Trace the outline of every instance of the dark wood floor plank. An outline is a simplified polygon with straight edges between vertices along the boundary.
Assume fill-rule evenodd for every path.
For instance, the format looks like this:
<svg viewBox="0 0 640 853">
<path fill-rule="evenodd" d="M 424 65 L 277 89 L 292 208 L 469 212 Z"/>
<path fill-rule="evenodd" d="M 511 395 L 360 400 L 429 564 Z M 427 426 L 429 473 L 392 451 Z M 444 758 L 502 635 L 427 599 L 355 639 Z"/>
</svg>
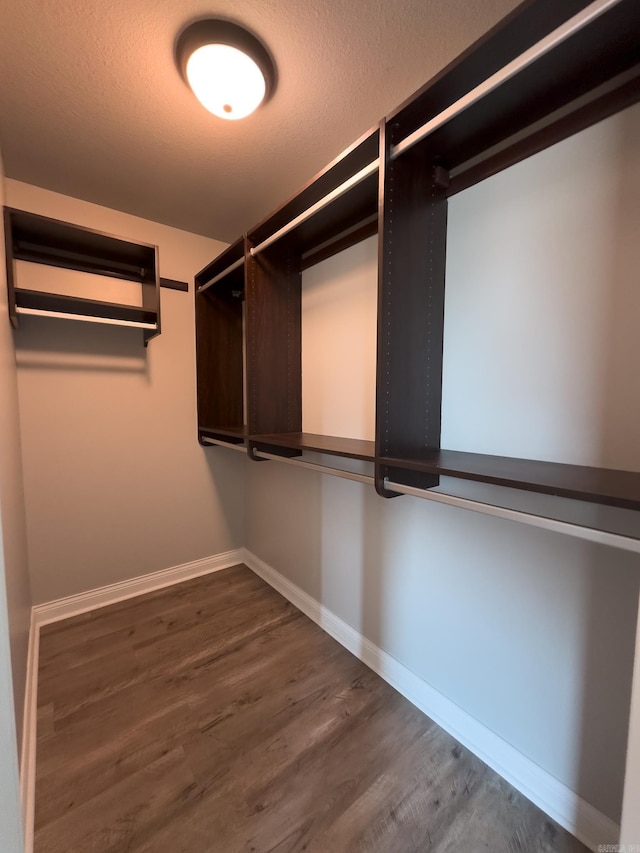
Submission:
<svg viewBox="0 0 640 853">
<path fill-rule="evenodd" d="M 483 850 L 536 853 L 581 853 L 586 849 L 246 568 L 239 566 L 46 627 L 41 636 L 36 795 L 36 853 L 330 853 L 448 853 Z"/>
</svg>

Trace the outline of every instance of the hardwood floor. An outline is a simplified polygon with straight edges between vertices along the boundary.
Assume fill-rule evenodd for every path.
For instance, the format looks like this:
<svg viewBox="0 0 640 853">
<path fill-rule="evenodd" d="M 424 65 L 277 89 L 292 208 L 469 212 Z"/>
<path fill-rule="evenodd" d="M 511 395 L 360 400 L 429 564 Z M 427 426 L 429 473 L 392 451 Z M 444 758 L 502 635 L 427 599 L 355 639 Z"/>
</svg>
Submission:
<svg viewBox="0 0 640 853">
<path fill-rule="evenodd" d="M 42 628 L 40 650 L 35 853 L 332 853 L 479 852 L 574 853 L 587 850 L 245 567 L 240 566 Z"/>
</svg>

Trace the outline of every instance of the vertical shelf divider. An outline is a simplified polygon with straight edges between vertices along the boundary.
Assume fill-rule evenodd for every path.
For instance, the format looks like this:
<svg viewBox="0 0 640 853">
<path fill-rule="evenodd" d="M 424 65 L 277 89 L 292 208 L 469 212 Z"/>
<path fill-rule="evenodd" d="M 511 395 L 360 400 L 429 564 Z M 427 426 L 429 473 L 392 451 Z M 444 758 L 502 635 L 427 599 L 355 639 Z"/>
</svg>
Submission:
<svg viewBox="0 0 640 853">
<path fill-rule="evenodd" d="M 202 436 L 220 431 L 220 435 L 228 434 L 241 440 L 244 432 L 243 379 L 243 332 L 242 303 L 245 292 L 245 270 L 237 263 L 231 273 L 222 277 L 215 285 L 206 287 L 212 276 L 207 268 L 196 276 L 195 291 L 197 401 L 199 436 L 202 444 Z M 244 239 L 231 246 L 230 251 L 243 257 L 244 249 Z"/>
<path fill-rule="evenodd" d="M 427 473 L 394 469 L 384 463 L 379 457 L 418 455 L 426 449 L 440 448 L 445 275 L 448 173 L 444 168 L 412 150 L 392 160 L 390 156 L 395 126 L 387 123 L 381 136 L 379 284 L 376 425 L 376 490 L 383 497 L 395 497 L 384 485 L 385 477 L 416 488 L 431 488 L 438 485 L 439 477 Z"/>
<path fill-rule="evenodd" d="M 247 289 L 246 310 L 247 384 L 248 435 L 301 432 L 302 427 L 301 322 L 301 273 L 298 259 L 288 241 L 280 240 L 254 257 L 246 251 L 246 285 Z M 279 447 L 272 452 L 284 456 L 300 455 L 300 451 Z M 255 460 L 252 442 L 248 447 L 250 457 Z"/>
</svg>

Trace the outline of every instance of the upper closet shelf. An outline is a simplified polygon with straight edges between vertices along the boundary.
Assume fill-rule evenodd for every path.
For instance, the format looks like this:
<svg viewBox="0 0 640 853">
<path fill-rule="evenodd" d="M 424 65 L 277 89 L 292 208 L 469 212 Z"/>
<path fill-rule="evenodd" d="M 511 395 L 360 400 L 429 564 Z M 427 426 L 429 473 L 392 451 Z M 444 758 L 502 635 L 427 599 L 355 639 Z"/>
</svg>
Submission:
<svg viewBox="0 0 640 853">
<path fill-rule="evenodd" d="M 594 2 L 545 0 L 519 7 L 473 47 L 447 67 L 387 119 L 394 130 L 390 155 L 393 160 L 416 148 L 420 156 L 439 163 L 451 173 L 449 196 L 636 102 L 640 80 L 638 33 L 640 29 L 640 4 L 635 0 L 598 0 Z"/>
<path fill-rule="evenodd" d="M 254 257 L 280 241 L 285 241 L 298 257 L 338 240 L 343 249 L 345 233 L 355 233 L 355 226 L 376 219 L 371 234 L 377 230 L 379 153 L 380 130 L 376 128 L 359 140 L 315 177 L 298 193 L 259 224 L 249 231 L 250 254 Z M 352 243 L 363 237 L 354 236 Z"/>
<path fill-rule="evenodd" d="M 640 472 L 599 468 L 543 461 L 448 450 L 432 450 L 413 458 L 382 458 L 381 463 L 391 469 L 412 470 L 434 475 L 466 479 L 495 485 L 629 509 L 640 510 Z"/>
<path fill-rule="evenodd" d="M 298 432 L 300 433 L 282 433 L 262 435 L 248 435 L 249 442 L 258 446 L 264 446 L 281 447 L 300 452 L 309 451 L 372 462 L 374 461 L 374 442 L 370 441 Z"/>
<path fill-rule="evenodd" d="M 196 293 L 201 293 L 215 286 L 220 290 L 233 291 L 234 295 L 241 295 L 244 291 L 245 240 L 241 237 L 232 244 L 195 276 Z"/>
<path fill-rule="evenodd" d="M 17 329 L 19 325 L 18 314 L 55 317 L 136 327 L 144 329 L 144 344 L 160 333 L 160 309 L 157 247 L 127 240 L 83 227 L 27 212 L 5 207 L 4 212 L 9 313 L 12 324 Z M 14 261 L 23 261 L 140 283 L 142 293 L 142 306 L 138 307 L 105 301 L 23 289 L 16 286 Z"/>
<path fill-rule="evenodd" d="M 634 510 L 640 509 L 640 473 L 440 450 L 448 197 L 640 101 L 640 2 L 634 0 L 527 0 L 324 170 L 295 195 L 203 270 L 196 281 L 210 293 L 196 300 L 199 419 L 201 437 L 213 434 L 247 444 L 251 458 L 282 458 L 290 464 L 312 464 L 298 458 L 305 450 L 375 462 L 375 489 L 386 498 L 401 492 L 443 496 L 434 490 L 442 475 Z M 302 433 L 301 378 L 301 273 L 305 268 L 379 231 L 376 443 Z M 240 292 L 246 297 L 246 312 L 232 296 Z"/>
</svg>

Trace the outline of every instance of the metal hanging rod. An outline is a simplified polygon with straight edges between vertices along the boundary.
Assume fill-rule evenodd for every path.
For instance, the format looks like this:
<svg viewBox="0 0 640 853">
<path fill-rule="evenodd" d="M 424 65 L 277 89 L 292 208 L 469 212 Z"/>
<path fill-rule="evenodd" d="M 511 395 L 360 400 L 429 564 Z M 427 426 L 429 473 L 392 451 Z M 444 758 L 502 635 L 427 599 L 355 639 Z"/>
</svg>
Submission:
<svg viewBox="0 0 640 853">
<path fill-rule="evenodd" d="M 214 445 L 219 446 L 238 451 L 246 453 L 247 447 L 243 444 L 233 443 L 211 438 L 212 437 L 204 436 L 200 440 L 210 445 Z"/>
<path fill-rule="evenodd" d="M 502 68 L 390 149 L 390 156 L 392 160 L 396 158 L 494 90 L 573 35 L 581 30 L 622 0 L 595 0 L 595 1 Z"/>
<path fill-rule="evenodd" d="M 539 516 L 522 511 L 492 505 L 470 499 L 435 492 L 403 485 L 384 478 L 385 488 L 398 493 L 409 495 L 459 508 L 513 521 L 597 543 L 633 552 L 640 553 L 640 539 L 587 527 L 582 525 Z"/>
<path fill-rule="evenodd" d="M 379 163 L 379 157 L 348 179 L 306 210 L 256 246 L 250 249 L 251 256 L 255 256 L 282 237 L 323 209 L 336 199 L 347 193 L 350 189 L 378 171 Z"/>
<path fill-rule="evenodd" d="M 228 275 L 228 274 L 242 266 L 246 260 L 242 257 L 229 266 L 210 280 L 198 288 L 198 292 L 202 292 L 206 290 Z"/>
<path fill-rule="evenodd" d="M 371 476 L 359 474 L 294 458 L 286 457 L 260 451 L 254 450 L 254 455 L 261 458 L 281 462 L 321 473 L 328 474 L 346 479 L 367 484 L 373 484 L 374 478 Z"/>
<path fill-rule="evenodd" d="M 24 315 L 50 317 L 75 320 L 85 322 L 96 323 L 146 329 L 157 329 L 157 323 L 123 320 L 112 318 L 95 317 L 79 314 L 64 312 L 51 311 L 40 309 L 27 308 L 16 306 L 16 313 Z"/>
</svg>

